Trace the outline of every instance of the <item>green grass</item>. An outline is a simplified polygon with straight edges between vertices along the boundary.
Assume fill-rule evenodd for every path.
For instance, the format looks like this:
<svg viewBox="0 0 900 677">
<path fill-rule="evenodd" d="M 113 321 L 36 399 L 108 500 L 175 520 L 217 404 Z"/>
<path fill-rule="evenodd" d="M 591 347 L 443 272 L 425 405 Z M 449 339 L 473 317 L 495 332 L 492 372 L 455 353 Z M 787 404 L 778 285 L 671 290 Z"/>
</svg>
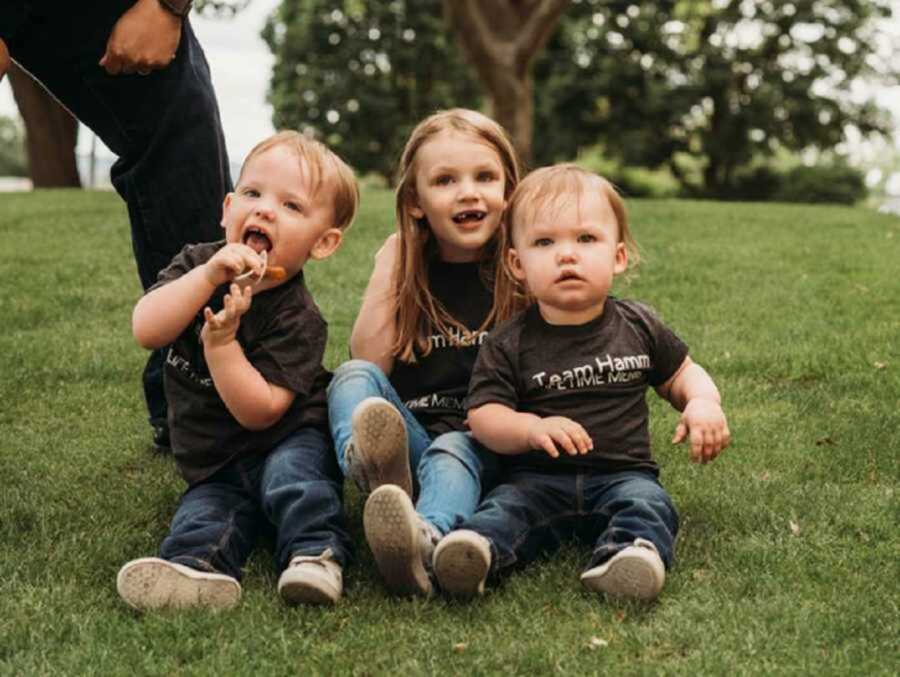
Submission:
<svg viewBox="0 0 900 677">
<path fill-rule="evenodd" d="M 140 292 L 131 254 L 124 206 L 112 193 L 41 192 L 0 197 L 0 356 L 0 674 L 301 674 L 458 673 L 894 674 L 899 663 L 898 462 L 900 455 L 900 220 L 859 209 L 660 201 L 632 202 L 632 221 L 646 261 L 620 293 L 647 301 L 679 332 L 719 384 L 735 441 L 711 467 L 691 466 L 684 449 L 668 445 L 677 416 L 651 395 L 654 448 L 682 518 L 677 563 L 657 604 L 650 607 L 605 602 L 582 591 L 576 578 L 589 553 L 574 546 L 513 576 L 476 603 L 391 599 L 380 586 L 361 536 L 359 496 L 349 490 L 348 507 L 361 558 L 346 574 L 346 596 L 335 609 L 285 608 L 277 598 L 270 554 L 260 549 L 247 566 L 242 604 L 234 612 L 135 615 L 116 597 L 116 571 L 127 559 L 155 553 L 183 488 L 170 459 L 150 453 L 139 376 L 146 356 L 130 338 L 130 311 Z M 360 218 L 335 258 L 308 267 L 311 286 L 330 324 L 329 367 L 346 358 L 348 334 L 378 245 L 392 227 L 391 195 L 369 189 Z M 609 646 L 590 648 L 594 636 Z"/>
</svg>

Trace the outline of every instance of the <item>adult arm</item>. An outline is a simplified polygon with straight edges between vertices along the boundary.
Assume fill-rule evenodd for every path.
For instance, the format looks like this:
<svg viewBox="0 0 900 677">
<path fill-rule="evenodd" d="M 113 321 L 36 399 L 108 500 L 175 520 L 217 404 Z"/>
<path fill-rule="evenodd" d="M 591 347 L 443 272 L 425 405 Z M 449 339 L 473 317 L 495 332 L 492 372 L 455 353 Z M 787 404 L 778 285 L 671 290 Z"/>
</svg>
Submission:
<svg viewBox="0 0 900 677">
<path fill-rule="evenodd" d="M 696 462 L 706 463 L 715 459 L 730 443 L 730 433 L 724 413 L 721 407 L 721 398 L 719 392 L 710 376 L 701 366 L 693 362 L 690 357 L 686 357 L 681 365 L 672 377 L 657 388 L 657 392 L 671 403 L 674 408 L 682 412 L 672 443 L 678 444 L 688 438 L 691 446 L 691 459 Z"/>
<path fill-rule="evenodd" d="M 173 60 L 181 38 L 183 18 L 163 6 L 159 0 L 137 0 L 134 5 L 121 16 L 113 27 L 107 42 L 106 50 L 99 63 L 110 75 L 127 74 L 138 72 L 143 73 L 164 68 Z"/>
<path fill-rule="evenodd" d="M 351 333 L 350 350 L 352 357 L 369 361 L 375 364 L 387 375 L 391 372 L 394 360 L 393 347 L 396 336 L 396 315 L 393 274 L 399 249 L 399 238 L 397 234 L 391 234 L 375 256 L 375 265 L 364 294 L 362 303 Z"/>
</svg>

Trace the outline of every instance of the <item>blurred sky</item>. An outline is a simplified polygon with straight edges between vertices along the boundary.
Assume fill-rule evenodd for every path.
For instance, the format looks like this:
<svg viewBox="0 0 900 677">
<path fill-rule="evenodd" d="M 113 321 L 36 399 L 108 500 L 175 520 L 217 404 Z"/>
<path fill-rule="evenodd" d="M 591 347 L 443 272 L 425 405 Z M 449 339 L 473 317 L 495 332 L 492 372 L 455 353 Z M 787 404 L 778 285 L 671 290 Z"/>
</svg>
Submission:
<svg viewBox="0 0 900 677">
<path fill-rule="evenodd" d="M 204 18 L 194 13 L 191 19 L 210 63 L 220 106 L 230 158 L 235 163 L 239 163 L 256 142 L 272 132 L 271 109 L 265 100 L 273 60 L 268 48 L 259 36 L 266 18 L 281 0 L 252 0 L 247 8 L 232 19 Z M 857 97 L 875 97 L 880 104 L 891 109 L 900 129 L 900 87 L 859 88 L 853 93 Z M 0 115 L 16 116 L 17 112 L 8 83 L 5 79 L 0 85 Z M 894 0 L 896 16 L 890 25 L 884 26 L 900 50 L 900 0 Z M 79 154 L 88 154 L 93 134 L 84 127 L 79 137 Z M 873 157 L 879 149 L 865 148 L 853 143 L 857 155 Z M 900 149 L 900 132 L 894 135 L 894 145 Z M 98 153 L 110 154 L 108 150 L 98 148 Z"/>
</svg>

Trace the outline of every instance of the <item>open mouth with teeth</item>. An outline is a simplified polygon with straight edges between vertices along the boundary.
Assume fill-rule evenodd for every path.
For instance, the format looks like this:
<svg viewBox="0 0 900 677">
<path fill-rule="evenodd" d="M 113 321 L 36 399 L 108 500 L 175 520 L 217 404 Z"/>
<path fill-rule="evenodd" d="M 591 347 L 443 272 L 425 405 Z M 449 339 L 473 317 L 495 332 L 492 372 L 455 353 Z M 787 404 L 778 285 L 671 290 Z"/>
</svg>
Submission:
<svg viewBox="0 0 900 677">
<path fill-rule="evenodd" d="M 243 243 L 255 250 L 258 254 L 266 251 L 270 251 L 273 245 L 271 240 L 267 234 L 261 229 L 257 227 L 250 227 L 245 232 L 243 238 Z"/>
<path fill-rule="evenodd" d="M 480 210 L 467 210 L 456 214 L 451 218 L 455 223 L 460 225 L 475 224 L 479 223 L 487 216 L 487 212 Z"/>
</svg>

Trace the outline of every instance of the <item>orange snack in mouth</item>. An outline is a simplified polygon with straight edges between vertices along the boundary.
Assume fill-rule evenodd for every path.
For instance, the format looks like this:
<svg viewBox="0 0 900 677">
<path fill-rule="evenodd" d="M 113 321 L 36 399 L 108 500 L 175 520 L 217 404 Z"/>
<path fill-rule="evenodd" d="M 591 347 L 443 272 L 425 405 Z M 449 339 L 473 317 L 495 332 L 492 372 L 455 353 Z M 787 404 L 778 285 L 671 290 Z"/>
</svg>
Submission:
<svg viewBox="0 0 900 677">
<path fill-rule="evenodd" d="M 276 281 L 283 280 L 286 276 L 286 272 L 284 268 L 279 266 L 270 266 L 265 269 L 264 278 L 269 279 Z"/>
</svg>

